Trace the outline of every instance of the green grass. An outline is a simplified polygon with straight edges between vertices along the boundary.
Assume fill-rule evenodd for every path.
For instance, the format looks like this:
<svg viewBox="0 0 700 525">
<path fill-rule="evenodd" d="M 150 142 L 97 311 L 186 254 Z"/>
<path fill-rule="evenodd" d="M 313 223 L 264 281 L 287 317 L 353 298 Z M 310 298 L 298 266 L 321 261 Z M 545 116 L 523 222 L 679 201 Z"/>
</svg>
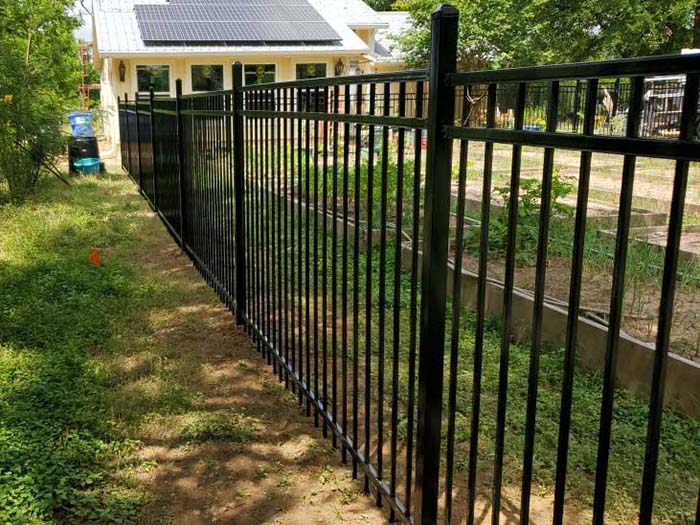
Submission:
<svg viewBox="0 0 700 525">
<path fill-rule="evenodd" d="M 184 413 L 191 409 L 194 396 L 183 378 L 176 377 L 154 364 L 148 374 L 148 381 L 160 381 L 164 386 L 153 399 L 128 390 L 113 364 L 140 351 L 152 351 L 145 316 L 180 299 L 182 293 L 145 275 L 130 260 L 148 219 L 144 202 L 134 194 L 132 185 L 124 176 L 76 179 L 70 188 L 49 180 L 25 204 L 0 206 L 0 522 L 14 525 L 83 524 L 134 524 L 147 492 L 134 475 L 142 466 L 136 455 L 139 444 L 131 439 L 131 429 L 150 413 Z M 102 250 L 103 264 L 95 268 L 87 258 L 94 247 Z"/>
</svg>

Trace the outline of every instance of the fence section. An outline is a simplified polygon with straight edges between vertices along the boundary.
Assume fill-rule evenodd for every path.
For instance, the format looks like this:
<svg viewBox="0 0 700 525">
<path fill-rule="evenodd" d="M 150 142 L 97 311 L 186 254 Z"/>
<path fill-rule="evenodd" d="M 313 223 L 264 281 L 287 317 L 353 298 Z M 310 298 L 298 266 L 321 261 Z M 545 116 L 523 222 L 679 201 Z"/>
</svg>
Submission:
<svg viewBox="0 0 700 525">
<path fill-rule="evenodd" d="M 353 468 L 353 473 L 397 521 L 408 523 L 476 523 L 478 510 L 498 525 L 503 508 L 504 468 L 520 473 L 520 502 L 513 511 L 523 524 L 530 521 L 541 358 L 545 349 L 546 283 L 552 227 L 563 211 L 555 205 L 555 154 L 574 150 L 580 157 L 577 199 L 573 214 L 568 300 L 556 304 L 567 316 L 557 428 L 553 523 L 564 523 L 573 404 L 592 156 L 601 153 L 623 156 L 609 314 L 595 472 L 594 523 L 604 523 L 608 469 L 635 168 L 640 155 L 676 162 L 653 370 L 639 520 L 644 525 L 652 522 L 674 293 L 690 161 L 700 160 L 696 141 L 699 61 L 687 56 L 456 74 L 457 11 L 445 6 L 433 17 L 432 76 L 423 71 L 243 86 L 242 66 L 234 66 L 234 90 L 182 96 L 180 80 L 175 99 L 143 98 L 120 104 L 122 163 L 173 235 L 253 338 L 260 353 Z M 522 231 L 521 206 L 523 147 L 536 148 L 542 162 L 536 226 L 535 283 L 529 308 L 527 404 L 517 424 L 523 424 L 521 462 L 506 458 L 509 419 L 511 344 L 516 331 L 516 263 Z M 500 220 L 503 249 L 499 279 L 489 273 L 494 235 L 491 195 L 494 188 L 495 147 L 511 147 L 505 210 Z M 672 96 L 683 100 L 673 119 L 659 116 L 648 82 L 660 74 L 673 76 Z M 466 215 L 467 184 L 476 176 L 483 190 L 478 218 Z M 484 445 L 484 416 L 493 421 L 493 441 Z M 491 489 L 490 508 L 477 503 L 486 485 Z M 495 391 L 484 391 L 490 375 L 496 378 Z M 495 354 L 497 366 L 486 370 L 484 362 Z M 467 243 L 477 246 L 469 258 Z M 503 321 L 496 329 L 490 317 Z"/>
<path fill-rule="evenodd" d="M 344 459 L 352 460 L 354 476 L 364 475 L 366 489 L 375 491 L 378 504 L 388 505 L 393 516 L 406 520 L 410 515 L 415 464 L 417 319 L 419 303 L 418 233 L 421 221 L 422 140 L 425 124 L 422 94 L 426 91 L 426 73 L 407 73 L 244 87 L 245 149 L 247 299 L 244 317 L 262 352 L 281 376 L 299 394 L 299 402 L 341 449 Z M 416 240 L 410 243 L 411 270 L 402 272 L 402 244 L 406 238 Z"/>
<path fill-rule="evenodd" d="M 466 481 L 466 522 L 473 525 L 478 514 L 476 507 L 477 481 L 481 430 L 486 321 L 494 313 L 501 321 L 497 392 L 493 443 L 491 516 L 498 516 L 502 509 L 505 449 L 509 421 L 508 408 L 512 336 L 520 330 L 515 325 L 517 291 L 515 286 L 516 258 L 521 248 L 519 229 L 533 224 L 523 224 L 521 199 L 523 147 L 537 147 L 542 160 L 541 193 L 538 208 L 534 295 L 532 306 L 528 307 L 530 348 L 527 403 L 525 418 L 520 505 L 517 512 L 521 523 L 529 523 L 533 477 L 540 366 L 539 359 L 545 350 L 544 306 L 552 300 L 545 293 L 553 224 L 562 222 L 561 210 L 553 209 L 554 154 L 563 149 L 580 152 L 577 198 L 573 213 L 573 231 L 568 300 L 557 305 L 565 309 L 568 320 L 565 333 L 554 491 L 553 523 L 562 524 L 573 520 L 565 511 L 577 352 L 581 351 L 579 335 L 592 156 L 598 152 L 623 156 L 612 280 L 610 289 L 601 406 L 599 422 L 593 514 L 593 523 L 604 524 L 621 327 L 636 165 L 640 157 L 651 156 L 676 162 L 665 256 L 653 371 L 651 375 L 648 432 L 641 486 L 640 524 L 651 524 L 660 444 L 660 433 L 675 287 L 678 279 L 679 250 L 690 161 L 700 160 L 697 138 L 698 80 L 700 61 L 687 57 L 665 57 L 627 61 L 452 74 L 447 81 L 466 102 L 458 125 L 444 127 L 448 137 L 458 142 L 460 153 L 456 223 L 453 240 L 452 307 L 447 422 L 447 453 L 444 486 L 446 520 L 451 521 L 456 487 L 455 457 L 468 454 Z M 643 137 L 655 112 L 646 102 L 645 78 L 661 75 L 684 74 L 680 117 L 669 134 L 676 140 Z M 490 227 L 495 145 L 511 145 L 507 200 L 501 220 L 504 248 L 501 269 L 497 305 L 487 293 L 493 272 L 489 267 L 492 237 L 500 233 Z M 481 142 L 486 150 L 481 165 L 482 207 L 479 219 L 478 264 L 473 267 L 464 252 L 466 215 L 463 204 L 471 149 Z M 598 125 L 601 103 L 609 94 L 601 80 L 615 77 L 615 84 L 629 85 L 624 137 L 612 137 Z M 578 134 L 560 130 L 563 83 L 583 84 L 582 127 Z M 465 301 L 475 307 L 475 340 L 467 349 L 461 335 L 463 282 L 468 265 L 478 283 L 476 293 Z M 506 90 L 515 94 L 514 121 L 509 130 L 497 126 L 498 93 Z M 524 124 L 533 93 L 547 104 L 545 129 L 526 129 Z M 459 379 L 466 351 L 472 370 L 471 384 Z M 474 121 L 471 100 L 484 105 L 486 120 Z M 470 391 L 470 403 L 458 402 L 458 392 Z M 443 206 L 448 206 L 453 195 L 446 191 L 442 196 Z M 455 419 L 463 413 L 468 422 L 462 429 Z M 469 434 L 469 443 L 457 439 L 457 435 Z M 546 95 L 541 93 L 543 81 L 547 87 Z"/>
</svg>

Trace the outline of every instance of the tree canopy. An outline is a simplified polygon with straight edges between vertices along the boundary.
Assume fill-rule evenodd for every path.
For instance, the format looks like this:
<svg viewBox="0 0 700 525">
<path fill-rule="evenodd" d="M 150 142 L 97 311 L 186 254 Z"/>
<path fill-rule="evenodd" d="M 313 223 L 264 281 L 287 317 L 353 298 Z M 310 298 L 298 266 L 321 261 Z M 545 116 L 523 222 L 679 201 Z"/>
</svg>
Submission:
<svg viewBox="0 0 700 525">
<path fill-rule="evenodd" d="M 638 56 L 674 52 L 697 43 L 699 0 L 564 0 L 454 0 L 453 4 L 460 10 L 460 60 L 462 68 L 506 67 Z M 416 66 L 427 63 L 430 26 L 430 13 L 441 2 L 434 0 L 398 0 L 397 8 L 407 10 L 413 15 L 415 29 L 403 39 L 404 49 Z"/>
<path fill-rule="evenodd" d="M 75 39 L 72 33 L 79 22 L 68 14 L 74 0 L 3 0 L 0 10 L 0 192 L 4 184 L 14 199 L 27 191 L 37 182 L 40 175 L 49 165 L 50 158 L 63 150 L 61 131 L 66 111 L 77 99 L 81 75 Z"/>
<path fill-rule="evenodd" d="M 396 4 L 396 0 L 366 0 L 367 4 L 374 9 L 378 11 L 389 11 L 393 9 L 395 4 Z"/>
</svg>

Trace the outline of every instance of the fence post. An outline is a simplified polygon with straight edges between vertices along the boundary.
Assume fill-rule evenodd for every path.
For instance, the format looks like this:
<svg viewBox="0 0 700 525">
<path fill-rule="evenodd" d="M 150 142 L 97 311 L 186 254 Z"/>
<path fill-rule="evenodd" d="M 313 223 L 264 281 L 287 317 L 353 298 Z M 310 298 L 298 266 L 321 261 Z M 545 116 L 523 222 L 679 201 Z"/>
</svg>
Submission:
<svg viewBox="0 0 700 525">
<path fill-rule="evenodd" d="M 138 172 L 138 181 L 139 191 L 143 194 L 142 174 L 141 163 L 141 140 L 139 112 L 139 95 L 136 91 L 135 98 L 136 132 L 137 150 Z"/>
<path fill-rule="evenodd" d="M 181 248 L 185 249 L 186 245 L 186 224 L 185 215 L 186 205 L 185 178 L 185 156 L 183 132 L 182 105 L 182 79 L 176 79 L 176 119 L 177 139 L 178 171 L 179 202 L 180 226 L 180 242 Z"/>
<path fill-rule="evenodd" d="M 233 111 L 234 117 L 233 140 L 234 184 L 235 216 L 235 278 L 236 314 L 238 324 L 243 324 L 246 310 L 246 283 L 244 221 L 245 192 L 244 169 L 244 124 L 242 112 L 243 108 L 243 94 L 241 90 L 243 83 L 243 67 L 240 62 L 236 62 L 233 67 Z"/>
<path fill-rule="evenodd" d="M 448 249 L 452 154 L 452 141 L 443 135 L 443 125 L 454 125 L 455 109 L 455 88 L 446 81 L 447 75 L 456 71 L 459 12 L 452 5 L 443 5 L 432 13 L 432 27 L 429 105 L 427 123 L 428 147 L 427 151 L 424 238 L 422 262 L 422 297 L 420 327 L 418 419 L 416 449 L 415 512 L 414 521 L 415 525 L 433 525 L 437 523 L 441 432 L 444 344 L 445 338 Z"/>
<path fill-rule="evenodd" d="M 127 156 L 126 161 L 126 166 L 125 168 L 127 173 L 133 181 L 133 175 L 131 172 L 131 159 L 129 127 L 129 121 L 128 106 L 129 102 L 128 97 L 128 93 L 125 93 L 124 100 L 124 124 L 125 130 L 126 152 Z M 124 164 L 124 161 L 121 163 Z"/>
<path fill-rule="evenodd" d="M 152 84 L 149 88 L 149 98 L 150 120 L 150 135 L 151 145 L 152 167 L 153 189 L 153 200 L 152 204 L 155 211 L 158 211 L 157 198 L 156 156 L 155 126 L 154 101 L 154 88 Z"/>
</svg>

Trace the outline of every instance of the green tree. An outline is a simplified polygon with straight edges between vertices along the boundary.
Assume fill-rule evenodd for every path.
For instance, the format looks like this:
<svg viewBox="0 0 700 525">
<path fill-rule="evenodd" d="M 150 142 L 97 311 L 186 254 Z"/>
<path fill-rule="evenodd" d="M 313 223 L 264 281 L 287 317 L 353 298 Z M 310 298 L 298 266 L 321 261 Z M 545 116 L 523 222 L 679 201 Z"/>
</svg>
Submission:
<svg viewBox="0 0 700 525">
<path fill-rule="evenodd" d="M 698 16 L 693 17 L 700 9 L 699 0 L 550 0 L 455 0 L 454 4 L 460 11 L 460 66 L 465 69 L 523 66 L 552 63 L 627 57 L 673 52 L 693 44 L 693 35 L 697 33 Z M 402 43 L 406 53 L 416 65 L 425 65 L 429 54 L 430 13 L 441 2 L 434 0 L 399 0 L 397 7 L 412 12 L 415 29 L 404 37 Z"/>
<path fill-rule="evenodd" d="M 68 14 L 73 5 L 73 0 L 4 0 L 0 9 L 0 190 L 14 200 L 20 199 L 35 187 L 42 174 L 48 171 L 61 175 L 52 165 L 52 159 L 63 151 L 65 144 L 61 131 L 66 112 L 76 100 L 81 76 L 76 44 L 73 34 L 78 22 Z"/>
<path fill-rule="evenodd" d="M 378 11 L 388 11 L 393 10 L 395 3 L 396 5 L 396 0 L 366 0 L 366 2 L 369 6 Z"/>
</svg>

